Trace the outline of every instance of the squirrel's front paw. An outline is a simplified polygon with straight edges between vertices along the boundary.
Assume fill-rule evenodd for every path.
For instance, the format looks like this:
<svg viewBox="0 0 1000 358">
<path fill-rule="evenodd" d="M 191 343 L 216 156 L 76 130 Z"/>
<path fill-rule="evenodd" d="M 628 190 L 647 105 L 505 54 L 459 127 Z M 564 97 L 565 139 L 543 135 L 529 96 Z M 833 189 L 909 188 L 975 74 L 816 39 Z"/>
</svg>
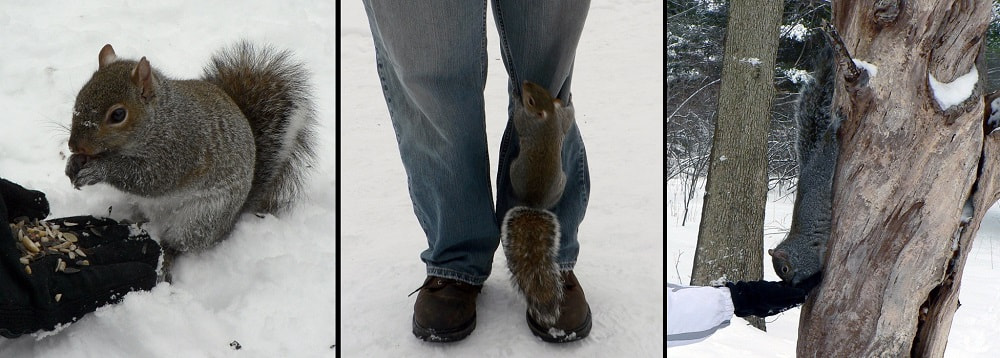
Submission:
<svg viewBox="0 0 1000 358">
<path fill-rule="evenodd" d="M 79 154 L 72 154 L 67 161 L 67 164 L 65 170 L 65 174 L 69 177 L 71 181 L 75 181 L 77 175 L 89 159 L 89 157 L 85 155 Z"/>
<path fill-rule="evenodd" d="M 79 189 L 80 187 L 95 184 L 103 180 L 93 165 L 86 165 L 93 159 L 88 156 L 80 154 L 73 154 L 68 160 L 66 170 L 66 174 L 70 179 L 75 188 Z"/>
<path fill-rule="evenodd" d="M 84 186 L 96 184 L 102 181 L 102 177 L 99 175 L 99 171 L 93 167 L 85 167 L 78 172 L 76 176 L 72 181 L 74 187 L 78 189 Z"/>
</svg>

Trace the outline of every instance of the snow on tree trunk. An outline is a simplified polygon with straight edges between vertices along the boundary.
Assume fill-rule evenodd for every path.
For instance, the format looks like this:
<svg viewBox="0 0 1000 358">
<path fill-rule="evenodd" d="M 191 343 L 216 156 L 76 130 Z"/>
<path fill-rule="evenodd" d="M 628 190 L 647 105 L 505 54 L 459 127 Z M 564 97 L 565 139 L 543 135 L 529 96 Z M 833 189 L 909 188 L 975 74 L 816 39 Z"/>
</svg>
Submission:
<svg viewBox="0 0 1000 358">
<path fill-rule="evenodd" d="M 943 356 L 957 301 L 963 267 L 984 213 L 998 198 L 1000 139 L 984 130 L 982 83 L 955 81 L 974 71 L 990 13 L 990 0 L 938 0 L 882 1 L 833 2 L 833 19 L 852 58 L 877 67 L 877 73 L 854 77 L 841 64 L 833 107 L 843 120 L 839 132 L 840 156 L 834 180 L 833 229 L 827 252 L 822 285 L 813 292 L 801 313 L 797 353 L 798 357 Z M 949 85 L 931 87 L 932 80 Z"/>
<path fill-rule="evenodd" d="M 705 198 L 691 282 L 695 285 L 704 285 L 724 275 L 731 280 L 756 280 L 763 277 L 763 223 L 767 189 L 766 154 L 771 104 L 774 96 L 773 78 L 778 40 L 778 33 L 783 3 L 779 0 L 761 1 L 735 1 L 730 3 L 718 113 L 710 160 Z M 756 328 L 765 329 L 763 319 L 753 318 L 751 322 Z"/>
</svg>

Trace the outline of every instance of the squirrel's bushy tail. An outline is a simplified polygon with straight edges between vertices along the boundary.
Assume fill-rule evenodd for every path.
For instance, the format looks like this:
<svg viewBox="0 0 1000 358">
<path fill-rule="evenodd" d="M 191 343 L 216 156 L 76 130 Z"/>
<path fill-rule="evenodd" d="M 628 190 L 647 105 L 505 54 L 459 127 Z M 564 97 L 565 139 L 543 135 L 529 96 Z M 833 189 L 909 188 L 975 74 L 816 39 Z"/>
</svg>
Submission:
<svg viewBox="0 0 1000 358">
<path fill-rule="evenodd" d="M 290 52 L 277 50 L 268 46 L 256 46 L 246 41 L 242 41 L 232 46 L 224 49 L 214 55 L 204 72 L 203 79 L 218 86 L 232 98 L 247 118 L 254 135 L 256 150 L 254 176 L 250 192 L 243 209 L 247 211 L 273 213 L 285 208 L 302 190 L 306 170 L 316 161 L 314 149 L 316 118 L 308 81 L 308 73 L 302 64 L 293 60 Z"/>
<path fill-rule="evenodd" d="M 832 140 L 823 136 L 834 123 L 831 113 L 832 102 L 836 72 L 835 67 L 835 61 L 832 46 L 826 45 L 819 49 L 817 57 L 814 58 L 812 79 L 804 83 L 797 103 L 796 118 L 799 129 L 798 147 L 799 163 L 809 162 L 817 148 Z"/>
<path fill-rule="evenodd" d="M 540 323 L 550 326 L 555 324 L 561 314 L 560 307 L 564 294 L 563 279 L 557 262 L 560 238 L 558 218 L 550 211 L 521 206 L 509 209 L 501 226 L 501 241 L 503 245 L 512 284 L 525 298 L 529 312 Z"/>
</svg>

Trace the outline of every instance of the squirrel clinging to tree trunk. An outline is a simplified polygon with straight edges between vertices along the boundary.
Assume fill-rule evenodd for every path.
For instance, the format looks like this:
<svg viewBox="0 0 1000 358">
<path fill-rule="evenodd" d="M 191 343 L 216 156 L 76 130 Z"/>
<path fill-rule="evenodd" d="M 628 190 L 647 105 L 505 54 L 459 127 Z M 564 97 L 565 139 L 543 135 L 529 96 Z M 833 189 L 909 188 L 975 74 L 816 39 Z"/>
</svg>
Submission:
<svg viewBox="0 0 1000 358">
<path fill-rule="evenodd" d="M 799 173 L 791 227 L 786 237 L 776 248 L 769 250 L 775 271 L 782 280 L 793 285 L 797 285 L 821 272 L 828 241 L 831 234 L 833 177 L 839 151 L 836 133 L 839 125 L 839 120 L 831 109 L 836 75 L 834 53 L 831 46 L 825 45 L 816 58 L 813 79 L 804 84 L 797 103 L 796 118 L 799 129 L 797 149 L 798 153 Z"/>
</svg>

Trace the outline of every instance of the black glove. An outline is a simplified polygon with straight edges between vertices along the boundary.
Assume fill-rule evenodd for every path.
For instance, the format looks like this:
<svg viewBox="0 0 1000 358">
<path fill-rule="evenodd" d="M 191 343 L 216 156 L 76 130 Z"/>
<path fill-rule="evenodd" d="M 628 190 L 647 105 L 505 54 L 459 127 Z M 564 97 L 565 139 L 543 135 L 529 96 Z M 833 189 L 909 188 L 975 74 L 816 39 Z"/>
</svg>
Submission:
<svg viewBox="0 0 1000 358">
<path fill-rule="evenodd" d="M 7 209 L 7 213 L 3 217 L 9 220 L 19 217 L 24 216 L 30 219 L 42 219 L 50 214 L 49 204 L 45 197 L 44 193 L 39 191 L 26 189 L 19 185 L 4 179 L 0 178 L 0 196 Z"/>
<path fill-rule="evenodd" d="M 822 272 L 819 272 L 811 276 L 798 283 L 797 285 L 793 285 L 794 287 L 799 288 L 805 290 L 808 294 L 814 288 L 820 284 L 822 280 Z"/>
<path fill-rule="evenodd" d="M 734 306 L 734 314 L 739 317 L 752 315 L 760 317 L 764 317 L 776 314 L 797 306 L 805 301 L 808 290 L 798 287 L 792 287 L 780 282 L 758 281 L 747 282 L 741 281 L 736 283 L 728 282 L 724 285 L 729 288 Z"/>
<path fill-rule="evenodd" d="M 11 338 L 41 330 L 53 330 L 57 324 L 70 323 L 106 304 L 117 302 L 131 290 L 150 290 L 156 283 L 156 269 L 161 249 L 144 231 L 131 229 L 112 220 L 85 216 L 56 219 L 47 222 L 59 225 L 61 231 L 72 233 L 77 239 L 76 244 L 86 256 L 75 255 L 74 259 L 63 253 L 50 253 L 23 264 L 21 260 L 24 254 L 19 247 L 8 222 L 9 212 L 24 212 L 20 206 L 8 210 L 5 204 L 13 201 L 0 199 L 0 335 Z M 66 268 L 57 272 L 57 263 L 61 260 L 67 263 Z M 15 193 L 14 197 L 24 197 L 25 193 Z"/>
</svg>

